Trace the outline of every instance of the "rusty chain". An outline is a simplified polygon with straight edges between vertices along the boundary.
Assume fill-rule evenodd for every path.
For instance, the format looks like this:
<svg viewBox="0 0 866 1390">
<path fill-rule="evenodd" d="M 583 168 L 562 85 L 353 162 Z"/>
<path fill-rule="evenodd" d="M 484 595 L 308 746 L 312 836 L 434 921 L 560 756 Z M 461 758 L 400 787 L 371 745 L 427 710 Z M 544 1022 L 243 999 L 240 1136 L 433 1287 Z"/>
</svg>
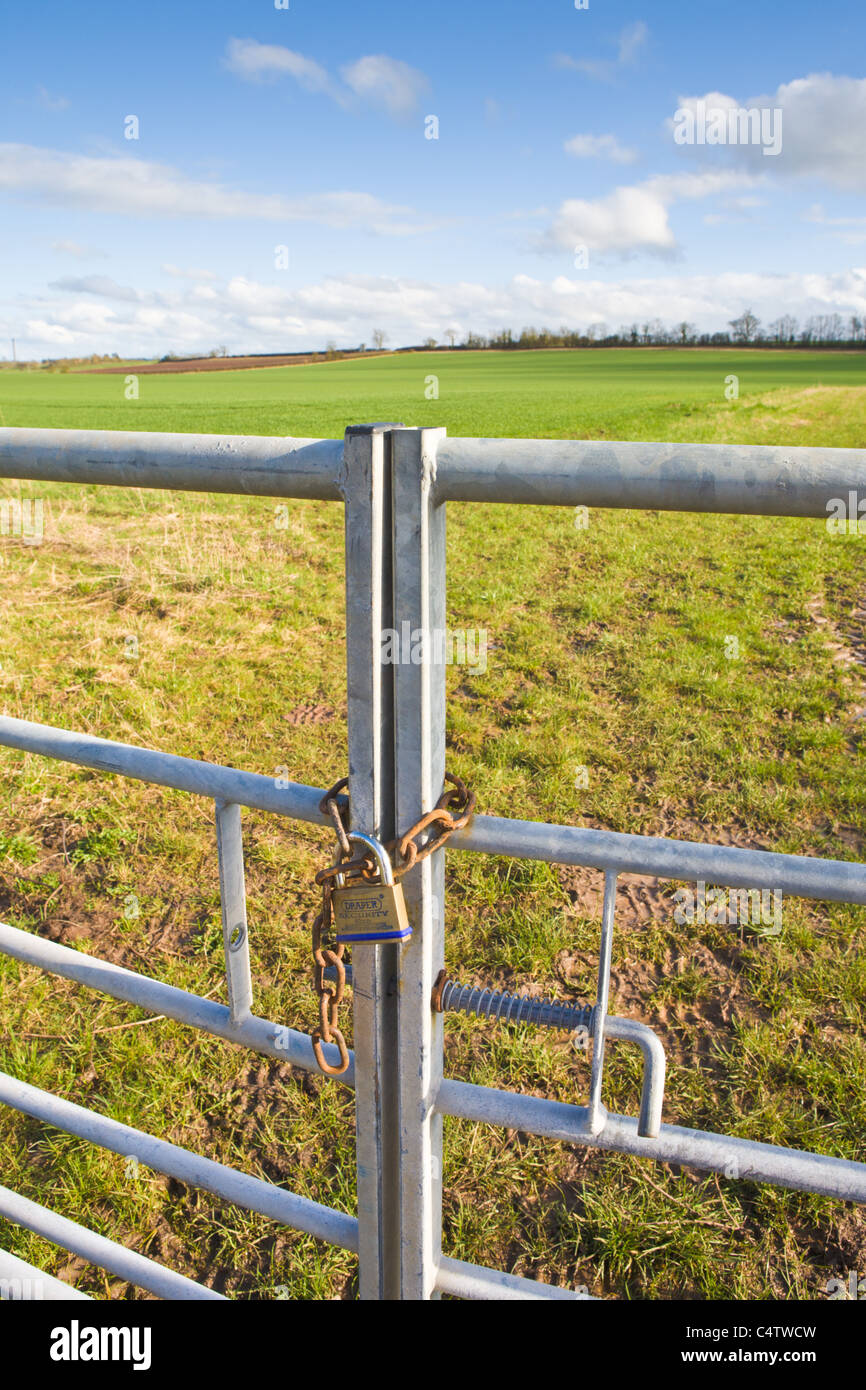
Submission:
<svg viewBox="0 0 866 1390">
<path fill-rule="evenodd" d="M 312 945 L 315 989 L 318 995 L 320 1023 L 312 1035 L 314 1057 L 321 1071 L 334 1077 L 344 1074 L 349 1065 L 348 1048 L 339 1025 L 339 1009 L 345 993 L 346 973 L 344 961 L 345 945 L 334 940 L 332 895 L 337 877 L 373 879 L 379 871 L 370 853 L 354 856 L 338 798 L 348 787 L 348 778 L 343 778 L 326 792 L 319 805 L 320 812 L 332 819 L 339 846 L 334 862 L 316 874 L 316 883 L 322 887 L 322 907 L 312 926 Z M 445 844 L 449 837 L 467 824 L 475 809 L 476 797 L 459 777 L 445 772 L 446 786 L 436 805 L 399 838 L 387 843 L 385 848 L 400 857 L 393 870 L 396 881 Z M 339 1050 L 340 1064 L 334 1068 L 324 1058 L 323 1045 L 335 1042 Z M 432 825 L 440 828 L 421 846 L 416 842 Z M 327 967 L 334 969 L 337 978 L 333 988 L 324 980 Z"/>
</svg>

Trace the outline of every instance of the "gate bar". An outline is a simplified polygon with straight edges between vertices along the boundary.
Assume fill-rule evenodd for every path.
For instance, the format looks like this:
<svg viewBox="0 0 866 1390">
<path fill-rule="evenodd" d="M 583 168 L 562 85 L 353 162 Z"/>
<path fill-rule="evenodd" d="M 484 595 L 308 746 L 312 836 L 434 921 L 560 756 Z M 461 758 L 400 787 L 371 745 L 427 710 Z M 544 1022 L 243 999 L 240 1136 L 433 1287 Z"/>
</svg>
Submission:
<svg viewBox="0 0 866 1390">
<path fill-rule="evenodd" d="M 793 896 L 866 905 L 866 864 L 594 829 L 480 815 L 448 841 L 449 849 L 583 866 L 625 874 L 650 874 L 671 880 L 698 881 L 724 886 L 785 891 Z M 325 789 L 294 783 L 279 788 L 274 778 L 0 715 L 0 746 L 229 802 L 318 825 L 330 824 L 317 808 Z"/>
<path fill-rule="evenodd" d="M 520 1301 L 598 1301 L 587 1293 L 546 1284 L 518 1276 L 473 1265 L 448 1257 L 442 1257 L 436 1279 L 437 1292 L 468 1300 Z"/>
<path fill-rule="evenodd" d="M 602 1104 L 602 1091 L 605 1053 L 605 1038 L 609 996 L 617 885 L 617 876 L 615 872 L 608 871 L 605 876 L 605 885 L 600 942 L 596 1005 L 593 1014 L 593 1044 L 589 1099 L 589 1124 L 594 1133 L 603 1128 L 606 1111 Z M 650 1075 L 647 1069 L 645 1080 Z"/>
<path fill-rule="evenodd" d="M 250 1049 L 265 1056 L 320 1074 L 309 1035 L 251 1014 L 233 1022 L 229 1008 L 222 1004 L 130 970 L 113 963 L 41 937 L 32 932 L 0 923 L 0 953 L 159 1015 Z M 340 1057 L 336 1046 L 327 1045 L 324 1056 L 334 1066 Z M 340 1079 L 350 1086 L 354 1083 L 353 1065 Z"/>
<path fill-rule="evenodd" d="M 448 842 L 448 849 L 583 866 L 623 874 L 652 875 L 669 880 L 700 881 L 715 885 L 783 891 L 800 898 L 866 904 L 866 864 L 664 838 L 487 816 L 477 814 L 465 829 L 454 834 Z"/>
<path fill-rule="evenodd" d="M 602 1130 L 591 1133 L 588 1108 L 446 1079 L 439 1090 L 435 1106 L 442 1114 L 481 1123 L 515 1129 L 569 1143 L 722 1173 L 729 1177 L 735 1168 L 738 1179 L 762 1182 L 851 1201 L 866 1202 L 866 1164 L 762 1142 L 663 1124 L 657 1138 L 638 1138 L 638 1120 L 608 1113 Z"/>
<path fill-rule="evenodd" d="M 0 716 L 0 745 L 93 769 L 222 801 L 282 815 L 308 823 L 330 824 L 317 808 L 324 790 L 202 761 L 6 716 Z"/>
<path fill-rule="evenodd" d="M 607 1112 L 604 1128 L 594 1136 L 589 1129 L 587 1108 L 444 1079 L 434 1099 L 437 1113 L 518 1129 L 568 1142 L 724 1172 L 735 1160 L 740 1176 L 850 1200 L 866 1201 L 866 1164 L 663 1124 L 657 1139 L 638 1137 L 639 1121 Z M 306 1069 L 316 1070 L 309 1037 L 251 1017 L 241 1026 L 230 1026 L 226 1007 L 209 1002 L 21 930 L 0 924 L 0 952 L 153 1010 Z M 0 1102 L 35 1113 L 7 1098 L 2 1082 L 23 1088 L 25 1084 L 0 1076 Z M 148 1003 L 134 996 L 124 976 L 147 988 Z M 32 1088 L 26 1088 L 28 1092 L 68 1107 L 69 1103 Z M 607 1020 L 610 1036 L 628 1021 Z M 287 1047 L 277 1047 L 272 1039 L 287 1034 Z M 173 1171 L 148 1160 L 138 1151 L 141 1160 L 162 1171 Z M 352 1069 L 341 1080 L 352 1085 Z M 209 1015 L 214 1011 L 219 1015 L 211 1027 Z M 141 1135 L 155 1146 L 164 1142 Z M 211 1162 L 188 1155 L 201 1165 Z M 186 1152 L 168 1145 L 174 1155 Z M 182 1014 L 175 997 L 185 1002 Z M 337 1059 L 336 1048 L 328 1056 Z M 649 1102 L 642 1105 L 642 1118 Z"/>
<path fill-rule="evenodd" d="M 221 912 L 227 985 L 231 1022 L 235 1024 L 243 1021 L 251 1012 L 253 997 L 250 963 L 241 817 L 241 809 L 237 804 L 217 801 L 215 807 L 221 898 Z"/>
<path fill-rule="evenodd" d="M 660 510 L 825 517 L 831 498 L 846 499 L 850 490 L 866 495 L 866 451 L 854 449 L 560 440 L 453 438 L 439 444 L 437 463 L 437 501 L 450 500 Z M 342 441 L 271 437 L 5 428 L 0 429 L 0 478 L 334 500 L 342 500 L 346 478 Z"/>
<path fill-rule="evenodd" d="M 296 1229 L 304 1230 L 335 1245 L 357 1252 L 358 1222 L 354 1217 L 321 1205 L 146 1134 L 0 1073 L 0 1102 L 69 1133 L 124 1156 L 135 1155 L 141 1163 Z M 564 1289 L 443 1257 L 435 1278 L 438 1290 L 464 1298 L 572 1299 L 585 1297 Z M 11 1192 L 19 1205 L 10 1217 L 52 1240 L 58 1240 L 57 1232 L 71 1226 L 70 1236 L 76 1236 L 85 1229 L 47 1211 L 52 1229 L 39 1227 L 21 1218 L 26 1206 L 37 1214 L 45 1210 Z M 98 1245 L 113 1246 L 112 1242 L 84 1231 L 94 1242 L 89 1251 L 69 1244 L 65 1247 L 146 1288 L 151 1285 L 116 1268 L 91 1253 Z M 222 1297 L 208 1290 L 194 1297 Z M 0 1188 L 0 1211 L 7 1190 Z M 152 1264 L 145 1257 L 134 1255 L 134 1260 Z M 181 1297 L 152 1288 L 165 1297 Z M 125 1254 L 134 1254 L 123 1247 L 114 1247 Z M 176 1280 L 184 1277 L 163 1271 Z M 299 1209 L 307 1219 L 297 1220 Z"/>
<path fill-rule="evenodd" d="M 7 1301 L 93 1301 L 91 1297 L 69 1284 L 22 1260 L 10 1252 L 0 1249 L 0 1299 Z M 16 1293 L 8 1291 L 10 1284 L 17 1285 L 20 1291 L 20 1298 L 16 1297 Z M 24 1293 L 23 1288 L 34 1285 L 34 1293 Z"/>
<path fill-rule="evenodd" d="M 165 1141 L 0 1072 L 0 1103 L 127 1158 L 132 1156 L 145 1166 L 188 1185 L 204 1189 L 225 1200 L 350 1251 L 357 1252 L 357 1222 L 354 1217 Z"/>
<path fill-rule="evenodd" d="M 351 819 L 351 828 L 387 841 L 395 834 L 393 751 L 394 733 L 393 679 L 381 660 L 381 631 L 393 625 L 393 564 L 390 514 L 391 430 L 385 423 L 356 426 L 347 431 L 345 447 L 347 474 L 345 515 L 346 599 L 347 722 Z M 399 947 L 395 942 L 355 947 L 353 951 L 353 1027 L 356 1093 L 356 1158 L 359 1230 L 359 1297 L 365 1301 L 399 1299 L 396 1214 L 400 1159 L 397 1147 L 396 1002 L 391 982 L 396 972 Z"/>
<path fill-rule="evenodd" d="M 445 771 L 445 671 L 443 646 L 430 640 L 434 633 L 444 631 L 446 619 L 445 507 L 434 502 L 435 450 L 445 431 L 438 429 L 393 431 L 394 630 L 422 633 L 424 661 L 399 661 L 395 666 L 395 771 L 397 824 L 402 832 L 434 807 L 442 791 Z M 396 993 L 399 1013 L 400 1295 L 403 1300 L 425 1300 L 435 1297 L 441 1253 L 442 1201 L 442 1120 L 434 1105 L 443 1074 L 444 1019 L 430 1007 L 434 981 L 444 964 L 444 854 L 438 851 L 411 870 L 403 880 L 413 934 L 399 954 L 399 972 Z"/>
<path fill-rule="evenodd" d="M 118 432 L 17 428 L 1 428 L 0 433 L 0 477 L 43 481 L 324 500 L 342 501 L 343 441 L 261 436 L 232 436 L 144 432 Z"/>
<path fill-rule="evenodd" d="M 440 445 L 437 458 L 437 499 L 449 500 L 766 515 L 828 518 L 828 502 L 836 497 L 847 503 L 849 490 L 866 497 L 866 450 L 858 449 L 589 441 L 516 439 L 450 438 Z"/>
<path fill-rule="evenodd" d="M 104 1237 L 28 1199 L 4 1186 L 0 1186 L 0 1215 L 125 1280 L 162 1298 L 176 1300 L 226 1301 L 223 1295 L 156 1262 L 127 1247 Z M 75 1298 L 77 1290 L 68 1296 Z"/>
</svg>

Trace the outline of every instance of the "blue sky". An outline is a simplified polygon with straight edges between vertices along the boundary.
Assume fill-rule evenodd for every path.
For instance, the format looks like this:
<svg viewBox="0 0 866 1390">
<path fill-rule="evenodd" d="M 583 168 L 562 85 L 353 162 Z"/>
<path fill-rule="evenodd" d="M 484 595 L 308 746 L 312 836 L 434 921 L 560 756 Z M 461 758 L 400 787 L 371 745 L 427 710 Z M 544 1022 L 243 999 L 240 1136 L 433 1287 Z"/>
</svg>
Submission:
<svg viewBox="0 0 866 1390">
<path fill-rule="evenodd" d="M 93 0 L 84 8 L 54 2 L 19 10 L 4 21 L 0 140 L 0 356 L 14 334 L 22 357 L 98 351 L 289 350 L 366 341 L 381 327 L 394 345 L 476 329 L 690 320 L 700 328 L 718 327 L 750 305 L 767 323 L 782 313 L 866 313 L 866 19 L 862 3 L 734 0 L 724 5 L 594 0 L 579 11 L 571 0 L 415 4 L 340 0 L 257 0 L 121 5 Z M 678 144 L 673 137 L 676 112 L 741 108 L 780 112 L 781 152 L 767 156 L 760 143 Z M 431 115 L 438 119 L 438 139 L 426 139 Z"/>
</svg>

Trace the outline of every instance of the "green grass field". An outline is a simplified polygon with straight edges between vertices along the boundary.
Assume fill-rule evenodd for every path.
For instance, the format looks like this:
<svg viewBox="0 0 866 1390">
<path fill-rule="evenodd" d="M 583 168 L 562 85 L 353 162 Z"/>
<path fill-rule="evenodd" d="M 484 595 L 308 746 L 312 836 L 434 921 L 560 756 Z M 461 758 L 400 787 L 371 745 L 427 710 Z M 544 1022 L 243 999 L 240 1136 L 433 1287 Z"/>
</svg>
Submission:
<svg viewBox="0 0 866 1390">
<path fill-rule="evenodd" d="M 445 352 L 387 356 L 358 361 L 241 371 L 140 376 L 138 400 L 126 401 L 123 375 L 0 371 L 0 410 L 7 425 L 92 429 L 117 429 L 336 437 L 349 425 L 367 420 L 400 420 L 413 425 L 444 425 L 455 435 L 554 437 L 666 438 L 686 420 L 694 437 L 704 428 L 703 411 L 724 401 L 726 377 L 738 375 L 742 399 L 782 388 L 801 389 L 821 385 L 842 387 L 866 384 L 866 355 L 858 353 L 640 350 L 516 352 Z M 438 377 L 438 400 L 425 397 L 429 376 Z"/>
<path fill-rule="evenodd" d="M 864 860 L 863 732 L 866 592 L 860 537 L 830 537 L 821 522 L 596 511 L 579 531 L 569 510 L 456 505 L 449 510 L 449 626 L 489 630 L 487 674 L 450 669 L 448 765 L 473 783 L 485 812 Z M 326 786 L 346 769 L 342 514 L 336 505 L 291 502 L 284 531 L 269 500 L 21 484 L 20 494 L 43 497 L 47 532 L 41 546 L 0 539 L 0 704 L 6 713 L 130 741 Z M 600 352 L 431 355 L 211 375 L 141 376 L 139 401 L 123 400 L 123 377 L 0 371 L 0 425 L 337 436 L 349 422 L 379 419 L 447 425 L 450 433 L 865 446 L 866 356 L 851 354 Z M 671 882 L 621 880 L 610 1010 L 644 1020 L 660 1033 L 669 1054 L 666 1121 L 866 1159 L 866 976 L 863 909 L 786 900 L 780 938 L 724 926 L 674 923 Z M 446 1120 L 445 1253 L 619 1298 L 822 1298 L 829 1277 L 866 1267 L 866 1220 L 852 1205 L 593 1153 L 514 1133 Z M 350 1211 L 354 1200 L 352 1102 L 342 1089 L 0 959 L 0 1048 L 4 1070 L 127 1122 Z M 0 918 L 225 1000 L 212 807 L 197 799 L 0 750 Z M 353 1297 L 356 1260 L 10 1112 L 0 1112 L 4 1183 L 239 1298 Z M 602 877 L 590 871 L 448 854 L 447 964 L 458 978 L 577 999 L 592 994 Z M 313 874 L 332 850 L 326 832 L 244 814 L 257 1012 L 310 1030 L 316 1015 L 307 966 Z M 561 1036 L 448 1016 L 446 1071 L 453 1076 L 584 1103 L 589 1067 Z M 135 1297 L 127 1287 L 0 1221 L 0 1244 L 100 1296 Z M 605 1103 L 636 1114 L 641 1076 L 634 1049 L 610 1048 Z M 725 377 L 739 375 L 740 399 L 725 400 Z M 429 374 L 439 376 L 439 400 L 424 399 Z"/>
</svg>

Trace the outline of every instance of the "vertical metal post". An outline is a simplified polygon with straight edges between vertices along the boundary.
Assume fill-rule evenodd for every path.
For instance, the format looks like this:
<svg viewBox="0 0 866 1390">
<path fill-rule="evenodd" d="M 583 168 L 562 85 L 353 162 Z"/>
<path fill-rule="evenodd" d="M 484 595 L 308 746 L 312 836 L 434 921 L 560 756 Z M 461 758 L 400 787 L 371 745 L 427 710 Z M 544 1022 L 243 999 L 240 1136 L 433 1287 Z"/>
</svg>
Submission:
<svg viewBox="0 0 866 1390">
<path fill-rule="evenodd" d="M 241 807 L 236 803 L 216 801 L 215 805 L 221 900 L 222 925 L 230 1015 L 233 1022 L 240 1021 L 250 1013 L 252 1006 L 252 988 L 249 951 L 241 820 Z"/>
<path fill-rule="evenodd" d="M 599 958 L 597 998 L 593 1019 L 593 1049 L 589 1101 L 589 1125 L 592 1133 L 598 1133 L 604 1125 L 606 1113 L 601 1101 L 605 1050 L 605 1037 L 609 1000 L 610 976 L 618 873 L 614 871 L 606 871 Z"/>
<path fill-rule="evenodd" d="M 436 448 L 446 432 L 438 428 L 393 432 L 394 626 L 398 635 L 399 660 L 395 666 L 395 810 L 400 829 L 412 824 L 435 804 L 442 791 L 445 767 L 445 506 L 433 501 Z M 400 951 L 398 1002 L 399 1184 L 399 1234 L 400 1298 L 412 1300 L 433 1299 L 441 1245 L 442 1165 L 442 1118 L 433 1109 L 442 1077 L 443 1018 L 430 1007 L 433 983 L 444 962 L 444 854 L 440 851 L 416 867 L 403 881 L 413 936 Z"/>
<path fill-rule="evenodd" d="M 381 662 L 382 632 L 393 625 L 391 504 L 391 445 L 388 425 L 350 427 L 345 437 L 346 615 L 348 699 L 348 750 L 352 828 L 388 841 L 395 834 L 393 759 L 393 672 Z M 357 1195 L 359 1226 L 359 1290 L 362 1301 L 399 1298 L 396 1204 L 398 1184 L 396 1064 L 397 1032 L 395 983 L 398 946 L 357 946 L 353 951 L 353 1031 L 355 1063 Z"/>
</svg>

